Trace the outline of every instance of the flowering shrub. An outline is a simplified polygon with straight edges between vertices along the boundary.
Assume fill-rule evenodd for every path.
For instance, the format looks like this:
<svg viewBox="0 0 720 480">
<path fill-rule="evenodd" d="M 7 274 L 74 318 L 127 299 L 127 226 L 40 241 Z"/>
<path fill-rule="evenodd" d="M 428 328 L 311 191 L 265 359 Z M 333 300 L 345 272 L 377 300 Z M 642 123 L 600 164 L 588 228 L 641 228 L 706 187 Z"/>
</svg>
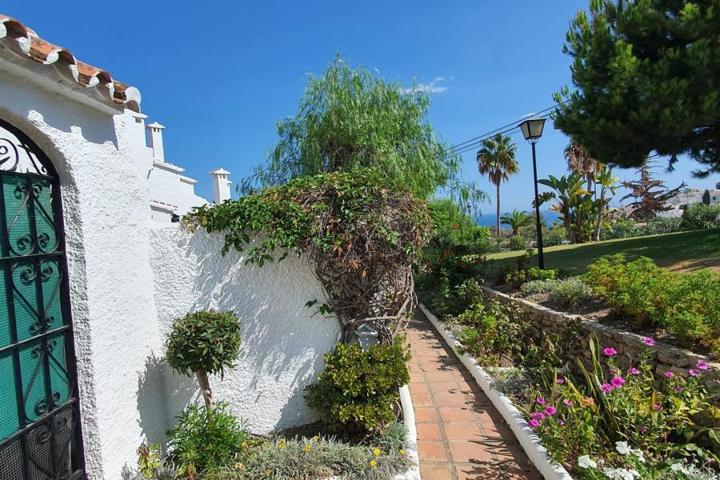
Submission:
<svg viewBox="0 0 720 480">
<path fill-rule="evenodd" d="M 600 351 L 595 341 L 590 341 L 591 359 L 588 366 L 578 361 L 580 376 L 576 379 L 556 374 L 552 387 L 539 389 L 532 405 L 526 405 L 528 424 L 535 429 L 552 457 L 557 461 L 569 466 L 585 478 L 653 478 L 684 458 L 697 463 L 717 459 L 711 451 L 701 445 L 717 444 L 717 431 L 696 425 L 696 420 L 700 414 L 720 418 L 719 410 L 710 404 L 711 396 L 701 378 L 708 366 L 702 360 L 682 375 L 667 371 L 661 381 L 656 381 L 647 351 L 637 364 L 624 371 L 619 368 L 617 361 L 618 352 L 613 347 L 605 347 Z M 648 338 L 644 343 L 652 347 L 653 341 Z"/>
</svg>

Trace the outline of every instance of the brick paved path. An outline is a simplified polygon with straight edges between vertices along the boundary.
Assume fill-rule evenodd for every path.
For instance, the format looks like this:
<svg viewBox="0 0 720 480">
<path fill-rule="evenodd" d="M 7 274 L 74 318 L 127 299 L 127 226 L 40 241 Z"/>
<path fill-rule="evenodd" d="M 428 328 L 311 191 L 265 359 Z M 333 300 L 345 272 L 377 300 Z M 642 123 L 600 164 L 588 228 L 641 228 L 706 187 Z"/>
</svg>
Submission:
<svg viewBox="0 0 720 480">
<path fill-rule="evenodd" d="M 415 411 L 421 476 L 423 480 L 486 480 L 503 479 L 514 480 L 527 479 L 538 480 L 542 478 L 534 468 L 501 416 L 430 323 L 419 312 L 408 328 L 408 337 L 413 357 L 410 363 L 411 382 L 409 386 Z"/>
</svg>

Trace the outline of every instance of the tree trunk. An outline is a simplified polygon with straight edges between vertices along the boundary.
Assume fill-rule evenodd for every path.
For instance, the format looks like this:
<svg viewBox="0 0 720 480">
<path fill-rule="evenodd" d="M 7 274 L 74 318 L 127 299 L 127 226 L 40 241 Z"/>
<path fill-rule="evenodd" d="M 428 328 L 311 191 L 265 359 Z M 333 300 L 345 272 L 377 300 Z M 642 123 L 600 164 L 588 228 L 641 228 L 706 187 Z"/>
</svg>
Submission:
<svg viewBox="0 0 720 480">
<path fill-rule="evenodd" d="M 196 373 L 196 377 L 198 381 L 203 397 L 206 406 L 209 410 L 213 407 L 214 401 L 207 374 L 202 370 L 198 370 Z"/>
<path fill-rule="evenodd" d="M 500 185 L 499 182 L 496 186 L 496 233 L 499 239 L 500 235 Z"/>
</svg>

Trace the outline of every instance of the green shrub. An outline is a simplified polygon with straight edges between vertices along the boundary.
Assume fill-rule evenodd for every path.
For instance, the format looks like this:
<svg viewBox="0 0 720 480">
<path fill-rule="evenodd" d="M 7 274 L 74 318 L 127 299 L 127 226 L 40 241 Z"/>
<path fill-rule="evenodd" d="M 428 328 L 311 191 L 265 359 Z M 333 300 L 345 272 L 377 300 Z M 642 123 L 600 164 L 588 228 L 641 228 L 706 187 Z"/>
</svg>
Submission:
<svg viewBox="0 0 720 480">
<path fill-rule="evenodd" d="M 594 296 L 591 288 L 579 278 L 571 277 L 557 282 L 554 290 L 550 292 L 550 297 L 552 301 L 562 307 L 572 309 L 578 308 L 584 304 L 588 304 L 592 301 Z"/>
<path fill-rule="evenodd" d="M 189 375 L 196 374 L 206 405 L 211 406 L 213 401 L 207 374 L 224 374 L 224 368 L 233 368 L 240 346 L 240 327 L 238 318 L 232 312 L 206 311 L 198 311 L 175 321 L 166 342 L 166 357 L 169 365 L 181 374 Z"/>
<path fill-rule="evenodd" d="M 359 344 L 339 344 L 334 351 L 324 356 L 326 366 L 317 383 L 308 387 L 306 393 L 308 404 L 318 412 L 322 420 L 331 427 L 353 432 L 360 431 L 379 431 L 395 419 L 393 408 L 394 403 L 399 397 L 398 388 L 409 381 L 409 375 L 406 363 L 410 357 L 403 338 L 396 338 L 392 345 L 372 345 L 365 351 Z"/>
<path fill-rule="evenodd" d="M 535 295 L 548 294 L 557 290 L 557 284 L 561 281 L 554 279 L 550 279 L 548 280 L 533 280 L 525 283 L 520 287 L 520 291 L 522 295 L 527 297 Z"/>
<path fill-rule="evenodd" d="M 525 325 L 516 320 L 517 316 L 513 308 L 492 300 L 485 303 L 478 303 L 456 317 L 452 320 L 463 327 L 460 332 L 459 337 L 464 349 L 476 358 L 483 366 L 496 366 L 508 361 L 521 353 Z"/>
<path fill-rule="evenodd" d="M 557 275 L 557 271 L 552 269 L 541 269 L 537 267 L 532 267 L 524 269 L 518 269 L 505 275 L 505 282 L 511 289 L 516 290 L 520 288 L 524 284 L 531 281 L 540 280 L 548 280 L 555 279 Z"/>
<path fill-rule="evenodd" d="M 697 204 L 689 205 L 682 215 L 682 227 L 689 230 L 715 228 L 720 227 L 720 205 L 706 205 L 701 203 Z"/>
<path fill-rule="evenodd" d="M 633 237 L 638 235 L 639 228 L 636 222 L 632 220 L 624 218 L 620 218 L 611 223 L 610 228 L 604 232 L 603 239 L 627 238 Z"/>
<path fill-rule="evenodd" d="M 641 232 L 642 235 L 652 235 L 669 233 L 681 231 L 683 229 L 682 224 L 682 219 L 678 217 L 657 217 L 648 221 L 644 227 L 642 227 Z"/>
<path fill-rule="evenodd" d="M 630 316 L 641 324 L 651 324 L 665 328 L 679 338 L 710 348 L 715 351 L 720 350 L 720 277 L 716 274 L 707 271 L 687 274 L 673 273 L 654 264 L 650 259 L 643 257 L 627 263 L 621 254 L 608 257 L 603 257 L 589 267 L 584 280 L 592 287 L 594 293 L 606 301 L 617 313 Z"/>
<path fill-rule="evenodd" d="M 189 406 L 178 419 L 177 425 L 168 432 L 168 445 L 175 463 L 181 475 L 189 476 L 215 470 L 232 464 L 241 459 L 246 448 L 246 443 L 249 439 L 249 435 L 241 426 L 235 416 L 231 414 L 227 403 L 219 402 L 211 409 L 195 405 Z"/>
<path fill-rule="evenodd" d="M 527 248 L 528 242 L 523 236 L 515 235 L 510 238 L 509 242 L 509 246 L 511 250 L 524 250 Z"/>
</svg>

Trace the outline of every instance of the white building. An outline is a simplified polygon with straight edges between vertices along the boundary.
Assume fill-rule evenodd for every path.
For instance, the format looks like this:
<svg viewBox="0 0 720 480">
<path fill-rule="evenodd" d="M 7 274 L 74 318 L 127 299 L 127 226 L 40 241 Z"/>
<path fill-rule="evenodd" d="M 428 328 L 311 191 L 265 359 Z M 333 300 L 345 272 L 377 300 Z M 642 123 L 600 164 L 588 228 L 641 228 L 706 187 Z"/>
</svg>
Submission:
<svg viewBox="0 0 720 480">
<path fill-rule="evenodd" d="M 316 418 L 304 403 L 303 390 L 323 367 L 322 355 L 333 348 L 340 334 L 336 318 L 317 316 L 303 304 L 324 295 L 306 260 L 294 257 L 262 268 L 248 267 L 236 252 L 221 256 L 222 239 L 201 231 L 191 235 L 171 219 L 206 201 L 194 193 L 194 180 L 165 158 L 161 124 L 146 125 L 139 90 L 115 80 L 109 72 L 78 61 L 68 50 L 44 40 L 20 22 L 0 14 L 0 354 L 0 479 L 25 480 L 42 470 L 48 478 L 118 479 L 124 464 L 134 465 L 136 448 L 143 441 L 161 441 L 181 408 L 199 397 L 194 380 L 176 375 L 162 362 L 165 336 L 172 320 L 196 309 L 233 310 L 241 320 L 243 344 L 235 370 L 226 373 L 225 380 L 212 379 L 218 400 L 230 400 L 232 409 L 257 433 L 302 424 Z M 229 172 L 219 169 L 212 173 L 219 202 L 230 197 Z"/>
</svg>

